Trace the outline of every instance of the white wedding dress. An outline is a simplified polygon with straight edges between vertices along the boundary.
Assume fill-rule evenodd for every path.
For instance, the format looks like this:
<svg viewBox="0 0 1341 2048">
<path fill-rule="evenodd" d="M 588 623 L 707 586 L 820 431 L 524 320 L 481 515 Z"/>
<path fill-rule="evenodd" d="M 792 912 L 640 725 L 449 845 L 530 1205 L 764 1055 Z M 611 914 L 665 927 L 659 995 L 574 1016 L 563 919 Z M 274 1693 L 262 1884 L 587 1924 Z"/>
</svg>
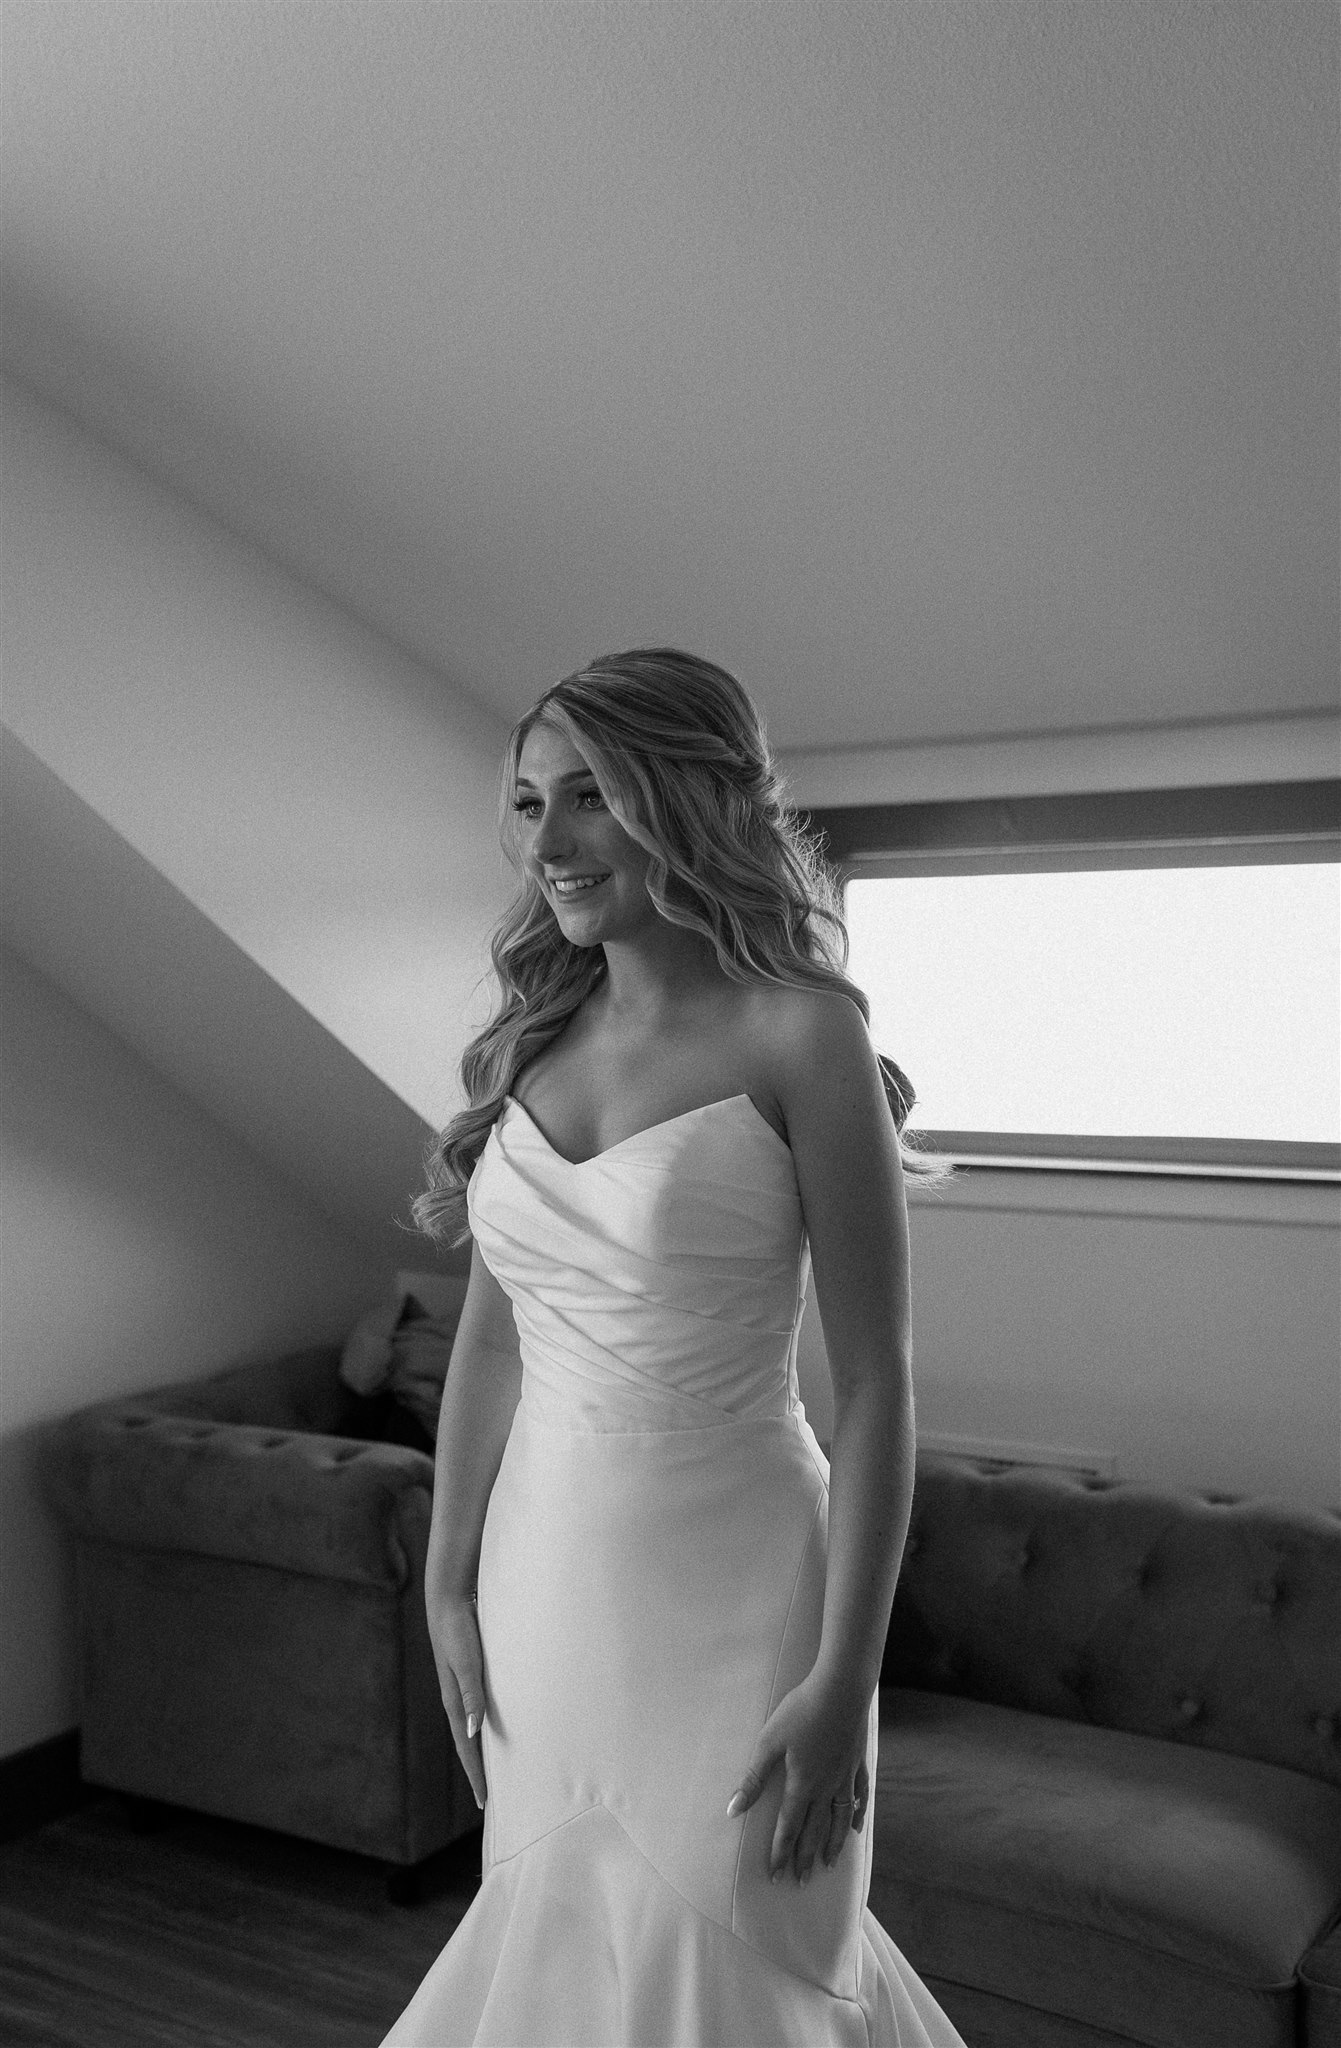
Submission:
<svg viewBox="0 0 1341 2048">
<path fill-rule="evenodd" d="M 518 1101 L 507 1100 L 469 1185 L 471 1227 L 484 1259 L 514 1302 L 523 1359 L 522 1392 L 484 1524 L 477 1590 L 488 1705 L 481 1743 L 487 1785 L 481 1890 L 383 2046 L 390 2048 L 964 2048 L 958 2034 L 868 1908 L 873 1811 L 830 1870 L 817 1861 L 808 1885 L 768 1881 L 769 1850 L 782 1796 L 782 1767 L 744 1817 L 725 1814 L 768 1713 L 811 1668 L 819 1641 L 825 1578 L 829 1468 L 798 1399 L 794 1359 L 809 1260 L 790 1150 L 743 1094 L 667 1120 L 578 1165 L 558 1155 Z M 878 1712 L 871 1701 L 866 1764 L 875 1785 Z"/>
</svg>

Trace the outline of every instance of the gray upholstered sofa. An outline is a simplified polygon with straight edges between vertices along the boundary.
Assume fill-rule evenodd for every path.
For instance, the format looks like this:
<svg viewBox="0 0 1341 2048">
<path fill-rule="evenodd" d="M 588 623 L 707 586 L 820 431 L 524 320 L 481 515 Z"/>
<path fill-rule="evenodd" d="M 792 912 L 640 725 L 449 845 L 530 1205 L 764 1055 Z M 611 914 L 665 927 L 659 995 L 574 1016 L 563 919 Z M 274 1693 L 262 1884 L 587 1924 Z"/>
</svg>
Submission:
<svg viewBox="0 0 1341 2048">
<path fill-rule="evenodd" d="M 871 1905 L 976 2048 L 1341 2048 L 1341 1937 L 1327 1938 L 1341 1906 L 1341 1525 L 1335 1518 L 924 1456 L 884 1665 Z M 104 1405 L 68 1419 L 50 1437 L 50 1482 L 79 1556 L 83 1771 L 91 1783 L 270 1826 L 409 1866 L 479 1823 L 442 1714 L 421 1607 L 433 1466 L 421 1449 L 378 1441 L 388 1418 L 338 1380 L 338 1352 L 329 1348 Z"/>
<path fill-rule="evenodd" d="M 479 1824 L 480 1814 L 451 1744 L 424 1619 L 423 1571 L 431 1506 L 432 1457 L 404 1442 L 375 1441 L 389 1425 L 387 1404 L 355 1395 L 338 1377 L 339 1347 L 326 1347 L 93 1407 L 64 1420 L 47 1437 L 47 1487 L 76 1544 L 82 1775 L 90 1784 L 277 1829 L 409 1868 Z"/>
<path fill-rule="evenodd" d="M 975 2048 L 1341 2048 L 1341 1613 L 1341 1520 L 1261 1501 L 1172 1495 L 1132 1485 L 923 1456 L 883 1671 L 871 1905 Z"/>
</svg>

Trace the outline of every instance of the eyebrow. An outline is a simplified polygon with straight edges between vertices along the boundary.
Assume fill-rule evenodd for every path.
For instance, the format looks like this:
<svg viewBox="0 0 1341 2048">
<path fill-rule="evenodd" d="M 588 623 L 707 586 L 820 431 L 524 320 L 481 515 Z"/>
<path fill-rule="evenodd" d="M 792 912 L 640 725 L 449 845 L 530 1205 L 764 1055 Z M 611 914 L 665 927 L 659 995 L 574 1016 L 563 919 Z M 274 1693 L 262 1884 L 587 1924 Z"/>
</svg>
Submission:
<svg viewBox="0 0 1341 2048">
<path fill-rule="evenodd" d="M 588 767 L 580 770 L 568 771 L 555 778 L 556 786 L 562 786 L 581 781 L 595 781 L 594 773 Z M 519 774 L 515 780 L 518 787 L 534 788 L 539 787 L 531 779 Z"/>
</svg>

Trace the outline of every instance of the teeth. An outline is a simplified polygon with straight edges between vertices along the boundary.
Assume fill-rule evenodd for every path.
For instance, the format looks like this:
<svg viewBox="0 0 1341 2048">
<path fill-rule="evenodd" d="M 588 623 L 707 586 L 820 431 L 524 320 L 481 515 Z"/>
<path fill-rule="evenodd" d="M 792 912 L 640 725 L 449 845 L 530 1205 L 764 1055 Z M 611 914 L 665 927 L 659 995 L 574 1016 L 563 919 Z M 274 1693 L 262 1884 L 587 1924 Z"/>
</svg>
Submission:
<svg viewBox="0 0 1341 2048">
<path fill-rule="evenodd" d="M 596 876 L 556 880 L 551 885 L 557 894 L 570 895 L 599 885 L 606 877 Z"/>
</svg>

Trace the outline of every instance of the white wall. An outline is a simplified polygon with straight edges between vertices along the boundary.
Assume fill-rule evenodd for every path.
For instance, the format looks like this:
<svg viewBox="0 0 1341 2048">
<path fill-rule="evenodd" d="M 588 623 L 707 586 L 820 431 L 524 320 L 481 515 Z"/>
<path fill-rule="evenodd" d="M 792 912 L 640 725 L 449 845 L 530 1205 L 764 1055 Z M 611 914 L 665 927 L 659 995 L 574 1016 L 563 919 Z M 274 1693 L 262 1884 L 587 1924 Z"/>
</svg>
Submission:
<svg viewBox="0 0 1341 2048">
<path fill-rule="evenodd" d="M 440 1123 L 456 1104 L 455 1070 L 487 967 L 487 936 L 510 887 L 496 836 L 496 782 L 505 728 L 468 698 L 11 380 L 4 380 L 2 421 L 6 576 L 3 645 L 4 719 L 24 745 L 421 1115 Z"/>
<path fill-rule="evenodd" d="M 1296 1505 L 1327 1509 L 1341 1505 L 1341 1207 L 1335 1187 L 987 1169 L 966 1174 L 950 1190 L 910 1198 L 917 1419 L 920 1433 L 1111 1456 L 1117 1476 L 1157 1486 L 1270 1495 Z M 812 1286 L 798 1366 L 806 1413 L 822 1439 L 830 1435 L 832 1408 L 823 1338 Z"/>
<path fill-rule="evenodd" d="M 1112 1452 L 1120 1475 L 1158 1485 L 1266 1494 L 1319 1509 L 1341 1505 L 1341 1395 L 1337 1358 L 1341 1330 L 1341 1248 L 1336 1190 L 1282 1185 L 987 1172 L 973 1179 L 982 1206 L 941 1210 L 931 1198 L 917 1208 L 914 1232 L 922 1419 L 927 1428 Z"/>
<path fill-rule="evenodd" d="M 385 1261 L 359 1244 L 8 948 L 0 948 L 0 1029 L 4 1050 L 4 1088 L 0 1103 L 0 1300 L 0 1755 L 11 1753 L 74 1725 L 73 1590 L 66 1546 L 36 1484 L 34 1442 L 41 1425 L 86 1403 L 343 1336 L 360 1311 L 383 1291 Z"/>
</svg>

